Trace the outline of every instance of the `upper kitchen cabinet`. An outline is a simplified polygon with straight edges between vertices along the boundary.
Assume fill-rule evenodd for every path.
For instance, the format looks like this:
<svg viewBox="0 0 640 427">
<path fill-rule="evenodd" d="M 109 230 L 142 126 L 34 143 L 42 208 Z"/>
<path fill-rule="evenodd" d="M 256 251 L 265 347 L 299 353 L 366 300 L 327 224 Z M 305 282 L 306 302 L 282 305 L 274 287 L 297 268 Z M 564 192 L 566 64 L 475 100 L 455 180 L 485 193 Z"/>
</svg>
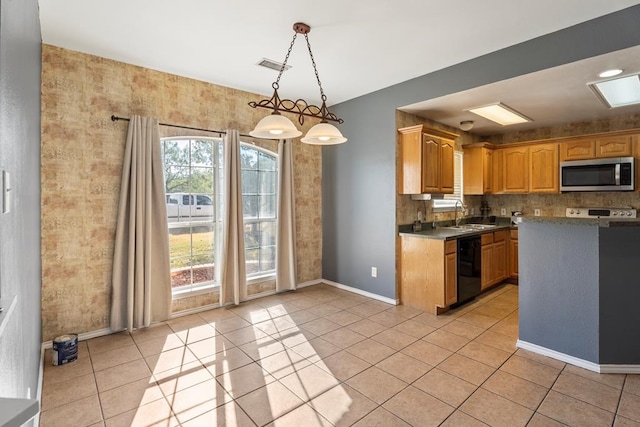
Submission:
<svg viewBox="0 0 640 427">
<path fill-rule="evenodd" d="M 579 139 L 566 141 L 560 144 L 560 161 L 577 160 L 582 160 L 595 158 L 595 139 L 591 138 L 586 139 Z"/>
<path fill-rule="evenodd" d="M 400 194 L 423 194 L 427 193 L 446 194 L 452 194 L 454 185 L 454 154 L 455 140 L 459 135 L 442 130 L 427 128 L 422 125 L 398 129 L 401 135 L 400 146 L 401 175 L 398 190 Z"/>
<path fill-rule="evenodd" d="M 632 148 L 633 136 L 629 135 L 622 135 L 618 136 L 612 136 L 596 138 L 595 143 L 595 152 L 596 158 L 624 157 L 628 157 L 632 156 Z"/>
<path fill-rule="evenodd" d="M 493 179 L 492 186 L 492 194 L 500 194 L 504 193 L 504 175 L 503 171 L 504 165 L 504 154 L 503 150 L 494 150 L 492 156 L 492 175 Z"/>
<path fill-rule="evenodd" d="M 558 143 L 548 143 L 546 144 L 540 144 L 529 146 L 529 193 L 559 193 L 559 172 Z"/>
<path fill-rule="evenodd" d="M 503 192 L 520 194 L 529 192 L 529 146 L 518 146 L 501 149 L 503 153 Z"/>
<path fill-rule="evenodd" d="M 613 135 L 606 136 L 579 138 L 567 141 L 560 144 L 560 161 L 581 160 L 600 158 L 623 157 L 628 157 L 633 155 L 633 135 Z"/>
<path fill-rule="evenodd" d="M 466 195 L 480 195 L 493 193 L 494 179 L 494 150 L 486 147 L 486 144 L 471 144 L 464 147 L 464 161 L 463 170 L 464 182 L 463 193 Z"/>
</svg>

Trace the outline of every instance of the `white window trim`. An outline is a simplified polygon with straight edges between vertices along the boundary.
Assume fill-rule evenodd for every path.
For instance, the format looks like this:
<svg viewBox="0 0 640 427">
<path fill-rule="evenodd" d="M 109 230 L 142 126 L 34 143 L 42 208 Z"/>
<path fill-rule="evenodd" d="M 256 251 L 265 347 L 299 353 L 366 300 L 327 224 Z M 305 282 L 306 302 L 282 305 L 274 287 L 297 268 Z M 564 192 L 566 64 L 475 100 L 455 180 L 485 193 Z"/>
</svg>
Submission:
<svg viewBox="0 0 640 427">
<path fill-rule="evenodd" d="M 221 284 L 215 281 L 202 282 L 192 285 L 187 285 L 176 288 L 172 288 L 172 300 L 176 300 L 218 292 Z M 275 280 L 276 276 L 275 270 L 263 271 L 246 276 L 246 284 L 248 285 Z M 257 146 L 252 143 L 241 141 L 241 145 L 244 145 L 250 148 L 274 157 L 277 159 L 278 153 L 262 147 Z M 207 139 L 223 143 L 221 138 L 209 137 L 200 137 L 182 136 L 180 137 L 170 137 L 162 138 L 162 140 L 176 140 Z M 271 221 L 277 222 L 277 212 L 275 218 L 253 218 L 244 220 L 243 223 Z M 168 224 L 169 228 L 184 227 L 187 222 L 178 222 Z M 216 218 L 212 224 L 216 225 L 220 219 Z M 197 223 L 197 221 L 193 221 L 189 223 Z M 202 222 L 209 224 L 209 221 Z"/>
<path fill-rule="evenodd" d="M 246 286 L 258 283 L 273 280 L 276 278 L 276 270 L 268 270 L 246 275 Z M 248 148 L 253 149 L 266 155 L 274 157 L 276 160 L 276 164 L 278 161 L 279 153 L 266 148 L 257 146 L 253 143 L 241 141 L 241 146 L 245 146 Z M 249 218 L 243 219 L 243 225 L 249 223 L 272 222 L 276 223 L 276 235 L 277 233 L 277 226 L 278 216 L 277 205 L 276 207 L 276 216 L 271 218 L 267 217 L 263 218 Z M 276 167 L 277 175 L 279 177 L 280 172 Z M 278 189 L 276 186 L 276 196 Z"/>
<path fill-rule="evenodd" d="M 205 294 L 213 293 L 213 292 L 218 290 L 220 286 L 217 282 L 212 281 L 199 284 L 200 285 L 185 286 L 183 287 L 189 289 L 184 289 L 172 290 L 172 299 L 176 300 L 184 298 L 193 297 Z"/>
<path fill-rule="evenodd" d="M 458 200 L 464 204 L 463 187 L 463 153 L 460 151 L 454 151 L 454 194 L 445 194 L 443 199 L 434 199 L 432 209 L 433 212 L 446 212 L 455 211 L 455 205 Z"/>
</svg>

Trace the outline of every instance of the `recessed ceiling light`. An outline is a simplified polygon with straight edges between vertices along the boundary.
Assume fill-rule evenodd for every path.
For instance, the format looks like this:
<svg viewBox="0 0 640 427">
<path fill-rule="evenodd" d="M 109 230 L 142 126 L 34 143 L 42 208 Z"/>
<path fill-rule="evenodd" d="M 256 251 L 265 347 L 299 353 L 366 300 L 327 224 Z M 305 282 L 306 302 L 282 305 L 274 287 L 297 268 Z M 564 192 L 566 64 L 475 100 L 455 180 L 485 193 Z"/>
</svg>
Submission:
<svg viewBox="0 0 640 427">
<path fill-rule="evenodd" d="M 632 75 L 610 80 L 592 83 L 589 85 L 605 104 L 611 108 L 626 106 L 640 103 L 640 78 L 638 74 Z"/>
<path fill-rule="evenodd" d="M 624 71 L 621 69 L 611 69 L 601 72 L 599 75 L 600 78 L 604 78 L 613 77 L 618 75 L 622 73 Z"/>
<path fill-rule="evenodd" d="M 466 110 L 504 126 L 528 122 L 532 121 L 532 120 L 520 113 L 501 103 L 486 105 L 487 106 L 476 107 Z"/>
</svg>

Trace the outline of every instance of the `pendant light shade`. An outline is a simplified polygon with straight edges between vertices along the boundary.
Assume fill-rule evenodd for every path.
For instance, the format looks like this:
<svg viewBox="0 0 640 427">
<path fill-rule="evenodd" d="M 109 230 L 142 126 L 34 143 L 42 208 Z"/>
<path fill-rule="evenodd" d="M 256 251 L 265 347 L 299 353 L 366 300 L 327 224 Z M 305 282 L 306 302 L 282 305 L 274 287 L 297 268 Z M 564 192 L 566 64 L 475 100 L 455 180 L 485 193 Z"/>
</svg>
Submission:
<svg viewBox="0 0 640 427">
<path fill-rule="evenodd" d="M 291 120 L 284 116 L 279 114 L 271 114 L 261 119 L 258 123 L 253 131 L 249 132 L 250 135 L 257 138 L 272 139 L 283 139 L 294 138 L 302 135 L 302 132 L 298 130 Z"/>
<path fill-rule="evenodd" d="M 347 140 L 335 126 L 327 123 L 319 123 L 311 128 L 307 133 L 304 138 L 301 139 L 301 142 L 314 145 L 333 145 L 346 142 Z"/>
</svg>

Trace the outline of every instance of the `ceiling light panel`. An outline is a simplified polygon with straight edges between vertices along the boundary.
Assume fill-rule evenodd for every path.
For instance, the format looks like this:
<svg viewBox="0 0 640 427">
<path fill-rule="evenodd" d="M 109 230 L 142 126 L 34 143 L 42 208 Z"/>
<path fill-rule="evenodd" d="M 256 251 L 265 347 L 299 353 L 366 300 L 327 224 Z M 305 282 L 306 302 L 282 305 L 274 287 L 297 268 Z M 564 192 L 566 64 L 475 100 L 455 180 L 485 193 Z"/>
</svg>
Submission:
<svg viewBox="0 0 640 427">
<path fill-rule="evenodd" d="M 471 112 L 501 125 L 504 126 L 528 122 L 532 120 L 501 103 L 496 103 L 494 104 L 473 108 L 466 110 Z"/>
<path fill-rule="evenodd" d="M 610 80 L 592 83 L 589 85 L 599 96 L 606 105 L 611 108 L 626 106 L 640 103 L 640 78 L 638 74 Z"/>
</svg>

